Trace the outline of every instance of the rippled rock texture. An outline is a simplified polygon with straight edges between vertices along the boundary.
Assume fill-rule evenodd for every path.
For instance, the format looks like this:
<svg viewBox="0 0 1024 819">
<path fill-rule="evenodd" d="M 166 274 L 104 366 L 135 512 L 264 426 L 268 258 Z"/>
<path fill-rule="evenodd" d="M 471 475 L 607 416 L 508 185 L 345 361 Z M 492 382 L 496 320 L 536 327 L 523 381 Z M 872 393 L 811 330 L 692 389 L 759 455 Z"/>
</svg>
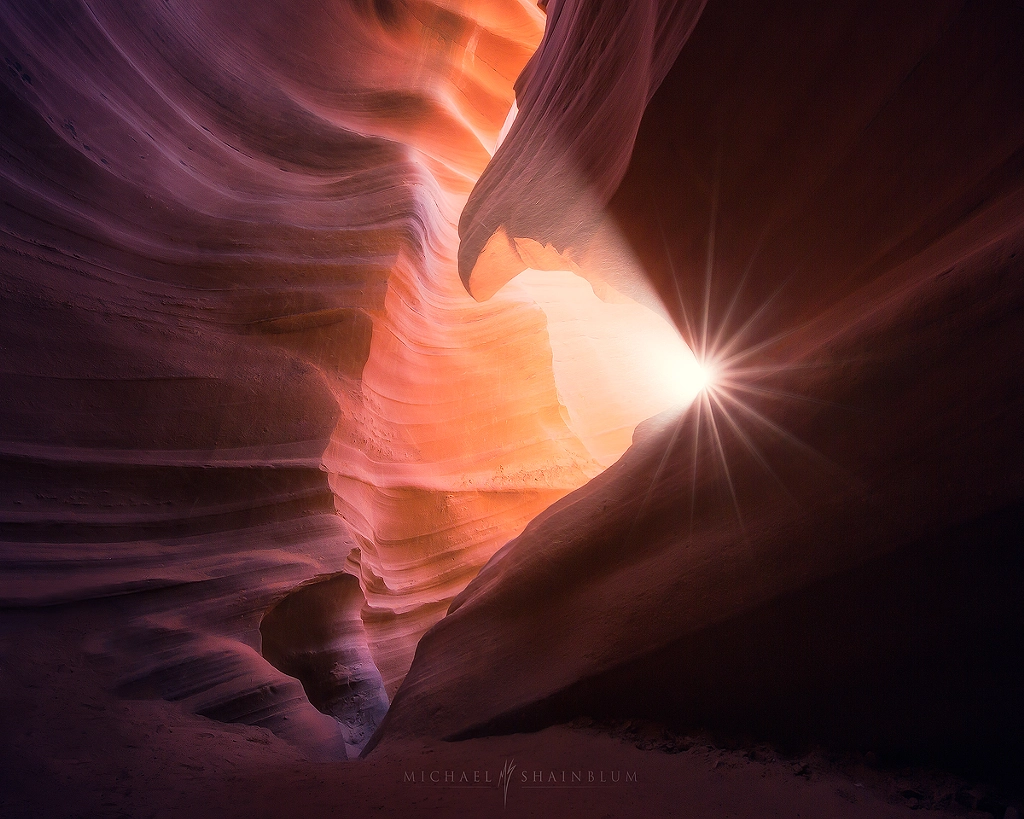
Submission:
<svg viewBox="0 0 1024 819">
<path fill-rule="evenodd" d="M 265 726 L 314 755 L 352 755 L 375 735 L 456 737 L 542 725 L 580 713 L 646 715 L 663 721 L 910 753 L 1010 760 L 1020 758 L 1020 581 L 1022 279 L 1024 14 L 1018 2 L 904 4 L 550 0 L 546 13 L 528 0 L 311 3 L 9 1 L 0 12 L 0 287 L 1 605 L 115 608 L 118 624 L 88 637 L 91 661 L 114 670 L 121 696 L 165 699 L 199 715 Z M 715 378 L 686 413 L 701 372 L 664 317 L 669 315 Z"/>
<path fill-rule="evenodd" d="M 309 706 L 298 683 L 261 658 L 260 620 L 273 603 L 314 578 L 351 574 L 361 602 L 354 616 L 350 584 L 344 617 L 292 595 L 290 620 L 279 606 L 264 625 L 264 640 L 287 634 L 304 611 L 314 634 L 337 621 L 339 634 L 322 634 L 320 650 L 372 656 L 373 701 L 385 701 L 407 670 L 416 641 L 491 554 L 551 502 L 601 469 L 560 415 L 543 311 L 523 299 L 478 307 L 455 276 L 455 227 L 462 202 L 487 162 L 513 98 L 512 83 L 539 41 L 545 16 L 533 4 L 511 1 L 480 4 L 333 3 L 286 8 L 274 3 L 10 3 L 0 16 L 3 64 L 2 196 L 4 550 L 0 563 L 0 597 L 7 606 L 54 605 L 119 596 L 125 609 L 124 628 L 95 637 L 89 650 L 124 668 L 124 694 L 180 700 L 200 714 L 261 724 L 316 750 L 355 742 Z M 294 646 L 266 655 L 295 677 Z"/>
<path fill-rule="evenodd" d="M 330 3 L 288 8 L 272 3 L 10 3 L 0 16 L 3 58 L 2 229 L 3 527 L 0 600 L 6 606 L 56 606 L 117 597 L 124 626 L 92 638 L 87 650 L 122 673 L 121 694 L 169 699 L 208 717 L 264 725 L 314 753 L 353 753 L 366 741 L 407 671 L 419 638 L 494 553 L 550 504 L 586 482 L 622 455 L 638 422 L 681 400 L 633 340 L 693 360 L 669 322 L 628 298 L 595 291 L 577 275 L 521 281 L 484 305 L 469 296 L 457 274 L 457 221 L 473 185 L 490 160 L 514 101 L 514 82 L 540 41 L 546 15 L 527 0 L 483 3 Z"/>
</svg>

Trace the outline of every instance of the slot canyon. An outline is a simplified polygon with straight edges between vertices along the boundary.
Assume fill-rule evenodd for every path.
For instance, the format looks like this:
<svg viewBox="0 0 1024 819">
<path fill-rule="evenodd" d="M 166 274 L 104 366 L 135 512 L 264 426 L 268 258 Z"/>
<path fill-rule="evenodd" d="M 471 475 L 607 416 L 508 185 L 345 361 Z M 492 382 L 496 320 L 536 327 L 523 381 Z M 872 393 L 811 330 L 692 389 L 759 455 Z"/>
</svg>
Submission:
<svg viewBox="0 0 1024 819">
<path fill-rule="evenodd" d="M 840 1 L 664 0 L 4 0 L 0 6 L 0 749 L 0 817 L 468 816 L 895 817 L 918 815 L 1019 819 L 1024 803 L 1024 11 L 1020 0 Z"/>
</svg>

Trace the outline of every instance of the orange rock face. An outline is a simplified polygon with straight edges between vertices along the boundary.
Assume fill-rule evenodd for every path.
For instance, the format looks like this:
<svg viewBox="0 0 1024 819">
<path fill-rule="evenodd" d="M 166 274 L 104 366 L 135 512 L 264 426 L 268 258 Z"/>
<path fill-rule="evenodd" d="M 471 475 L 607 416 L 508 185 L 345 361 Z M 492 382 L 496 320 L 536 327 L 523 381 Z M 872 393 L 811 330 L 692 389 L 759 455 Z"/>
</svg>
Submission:
<svg viewBox="0 0 1024 819">
<path fill-rule="evenodd" d="M 419 639 L 490 557 L 543 510 L 617 460 L 642 419 L 690 398 L 664 370 L 693 364 L 671 323 L 593 277 L 594 286 L 572 272 L 520 278 L 483 304 L 470 297 L 458 277 L 456 226 L 468 194 L 496 148 L 514 102 L 513 83 L 540 41 L 546 18 L 531 2 L 311 4 L 287 11 L 273 3 L 240 4 L 210 3 L 11 4 L 0 16 L 4 60 L 3 184 L 4 382 L 3 456 L 9 472 L 0 596 L 7 605 L 38 605 L 123 596 L 126 622 L 93 640 L 91 650 L 119 668 L 126 693 L 182 699 L 196 712 L 266 725 L 312 749 L 359 748 L 375 721 L 341 732 L 306 705 L 298 685 L 260 659 L 261 641 L 274 643 L 266 655 L 325 710 L 347 721 L 355 690 L 327 695 L 286 645 L 288 636 L 338 627 L 309 651 L 372 663 L 356 692 L 379 684 L 384 703 L 402 682 Z M 344 611 L 312 602 L 327 591 L 344 588 Z M 273 616 L 258 630 L 262 614 L 283 599 Z"/>
<path fill-rule="evenodd" d="M 645 418 L 693 399 L 684 384 L 694 358 L 669 322 L 629 299 L 609 304 L 597 298 L 588 282 L 574 274 L 524 274 L 484 305 L 470 298 L 455 275 L 450 253 L 419 269 L 402 260 L 392 271 L 383 310 L 374 316 L 373 334 L 357 397 L 343 406 L 340 422 L 324 458 L 339 511 L 360 544 L 348 561 L 367 593 L 366 619 L 371 648 L 392 692 L 404 675 L 420 637 L 489 558 L 543 509 L 614 462 L 629 445 L 634 427 Z"/>
<path fill-rule="evenodd" d="M 456 736 L 531 728 L 587 711 L 746 731 L 794 727 L 791 736 L 916 753 L 934 742 L 1020 759 L 1020 634 L 1021 402 L 1024 107 L 1021 4 L 758 3 L 753 0 L 551 0 L 546 15 L 529 0 L 290 3 L 229 0 L 8 0 L 0 11 L 0 525 L 0 606 L 89 608 L 91 629 L 74 638 L 120 696 L 163 700 L 201 716 L 265 726 L 313 756 L 352 755 L 375 736 Z"/>
</svg>

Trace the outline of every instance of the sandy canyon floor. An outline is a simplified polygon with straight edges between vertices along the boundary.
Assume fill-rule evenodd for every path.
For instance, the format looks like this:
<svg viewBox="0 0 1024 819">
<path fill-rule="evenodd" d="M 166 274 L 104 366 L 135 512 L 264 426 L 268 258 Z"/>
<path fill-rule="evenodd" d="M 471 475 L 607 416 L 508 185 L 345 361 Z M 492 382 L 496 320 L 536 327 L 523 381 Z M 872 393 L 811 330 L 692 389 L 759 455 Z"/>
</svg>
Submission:
<svg viewBox="0 0 1024 819">
<path fill-rule="evenodd" d="M 5 611 L 0 616 L 4 644 L 0 648 L 0 815 L 7 817 L 200 817 L 353 816 L 398 817 L 440 816 L 747 817 L 837 817 L 1013 816 L 1019 806 L 987 785 L 927 771 L 880 768 L 871 756 L 838 758 L 819 751 L 785 755 L 767 746 L 721 748 L 705 737 L 681 737 L 652 724 L 636 722 L 596 724 L 584 720 L 538 732 L 464 741 L 382 744 L 366 760 L 312 761 L 264 728 L 206 720 L 168 702 L 119 698 L 110 693 L 112 681 L 90 650 L 90 637 L 120 615 L 117 600 L 34 611 Z M 512 766 L 509 787 L 502 787 L 502 770 Z"/>
</svg>

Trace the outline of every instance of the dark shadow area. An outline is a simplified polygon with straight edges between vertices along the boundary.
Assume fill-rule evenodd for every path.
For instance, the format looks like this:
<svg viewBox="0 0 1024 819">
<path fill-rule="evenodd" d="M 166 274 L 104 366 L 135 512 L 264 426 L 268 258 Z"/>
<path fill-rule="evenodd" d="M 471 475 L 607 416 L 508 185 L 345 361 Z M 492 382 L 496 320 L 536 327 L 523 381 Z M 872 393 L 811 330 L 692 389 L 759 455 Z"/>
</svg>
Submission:
<svg viewBox="0 0 1024 819">
<path fill-rule="evenodd" d="M 657 652 L 580 683 L 524 713 L 504 717 L 474 734 L 530 730 L 583 715 L 605 718 L 641 717 L 656 720 L 680 731 L 709 731 L 726 742 L 768 741 L 794 752 L 820 743 L 836 751 L 872 752 L 883 765 L 929 764 L 988 779 L 1019 792 L 1024 761 L 1024 611 L 1021 599 L 1024 577 L 1024 506 L 1017 506 L 891 553 L 689 636 Z"/>
<path fill-rule="evenodd" d="M 287 596 L 267 613 L 260 625 L 263 656 L 280 671 L 299 679 L 311 704 L 323 713 L 332 716 L 341 723 L 347 745 L 352 753 L 360 751 L 386 713 L 389 705 L 381 677 L 368 649 L 360 612 L 365 601 L 357 579 L 349 574 L 340 574 L 302 587 Z"/>
</svg>

